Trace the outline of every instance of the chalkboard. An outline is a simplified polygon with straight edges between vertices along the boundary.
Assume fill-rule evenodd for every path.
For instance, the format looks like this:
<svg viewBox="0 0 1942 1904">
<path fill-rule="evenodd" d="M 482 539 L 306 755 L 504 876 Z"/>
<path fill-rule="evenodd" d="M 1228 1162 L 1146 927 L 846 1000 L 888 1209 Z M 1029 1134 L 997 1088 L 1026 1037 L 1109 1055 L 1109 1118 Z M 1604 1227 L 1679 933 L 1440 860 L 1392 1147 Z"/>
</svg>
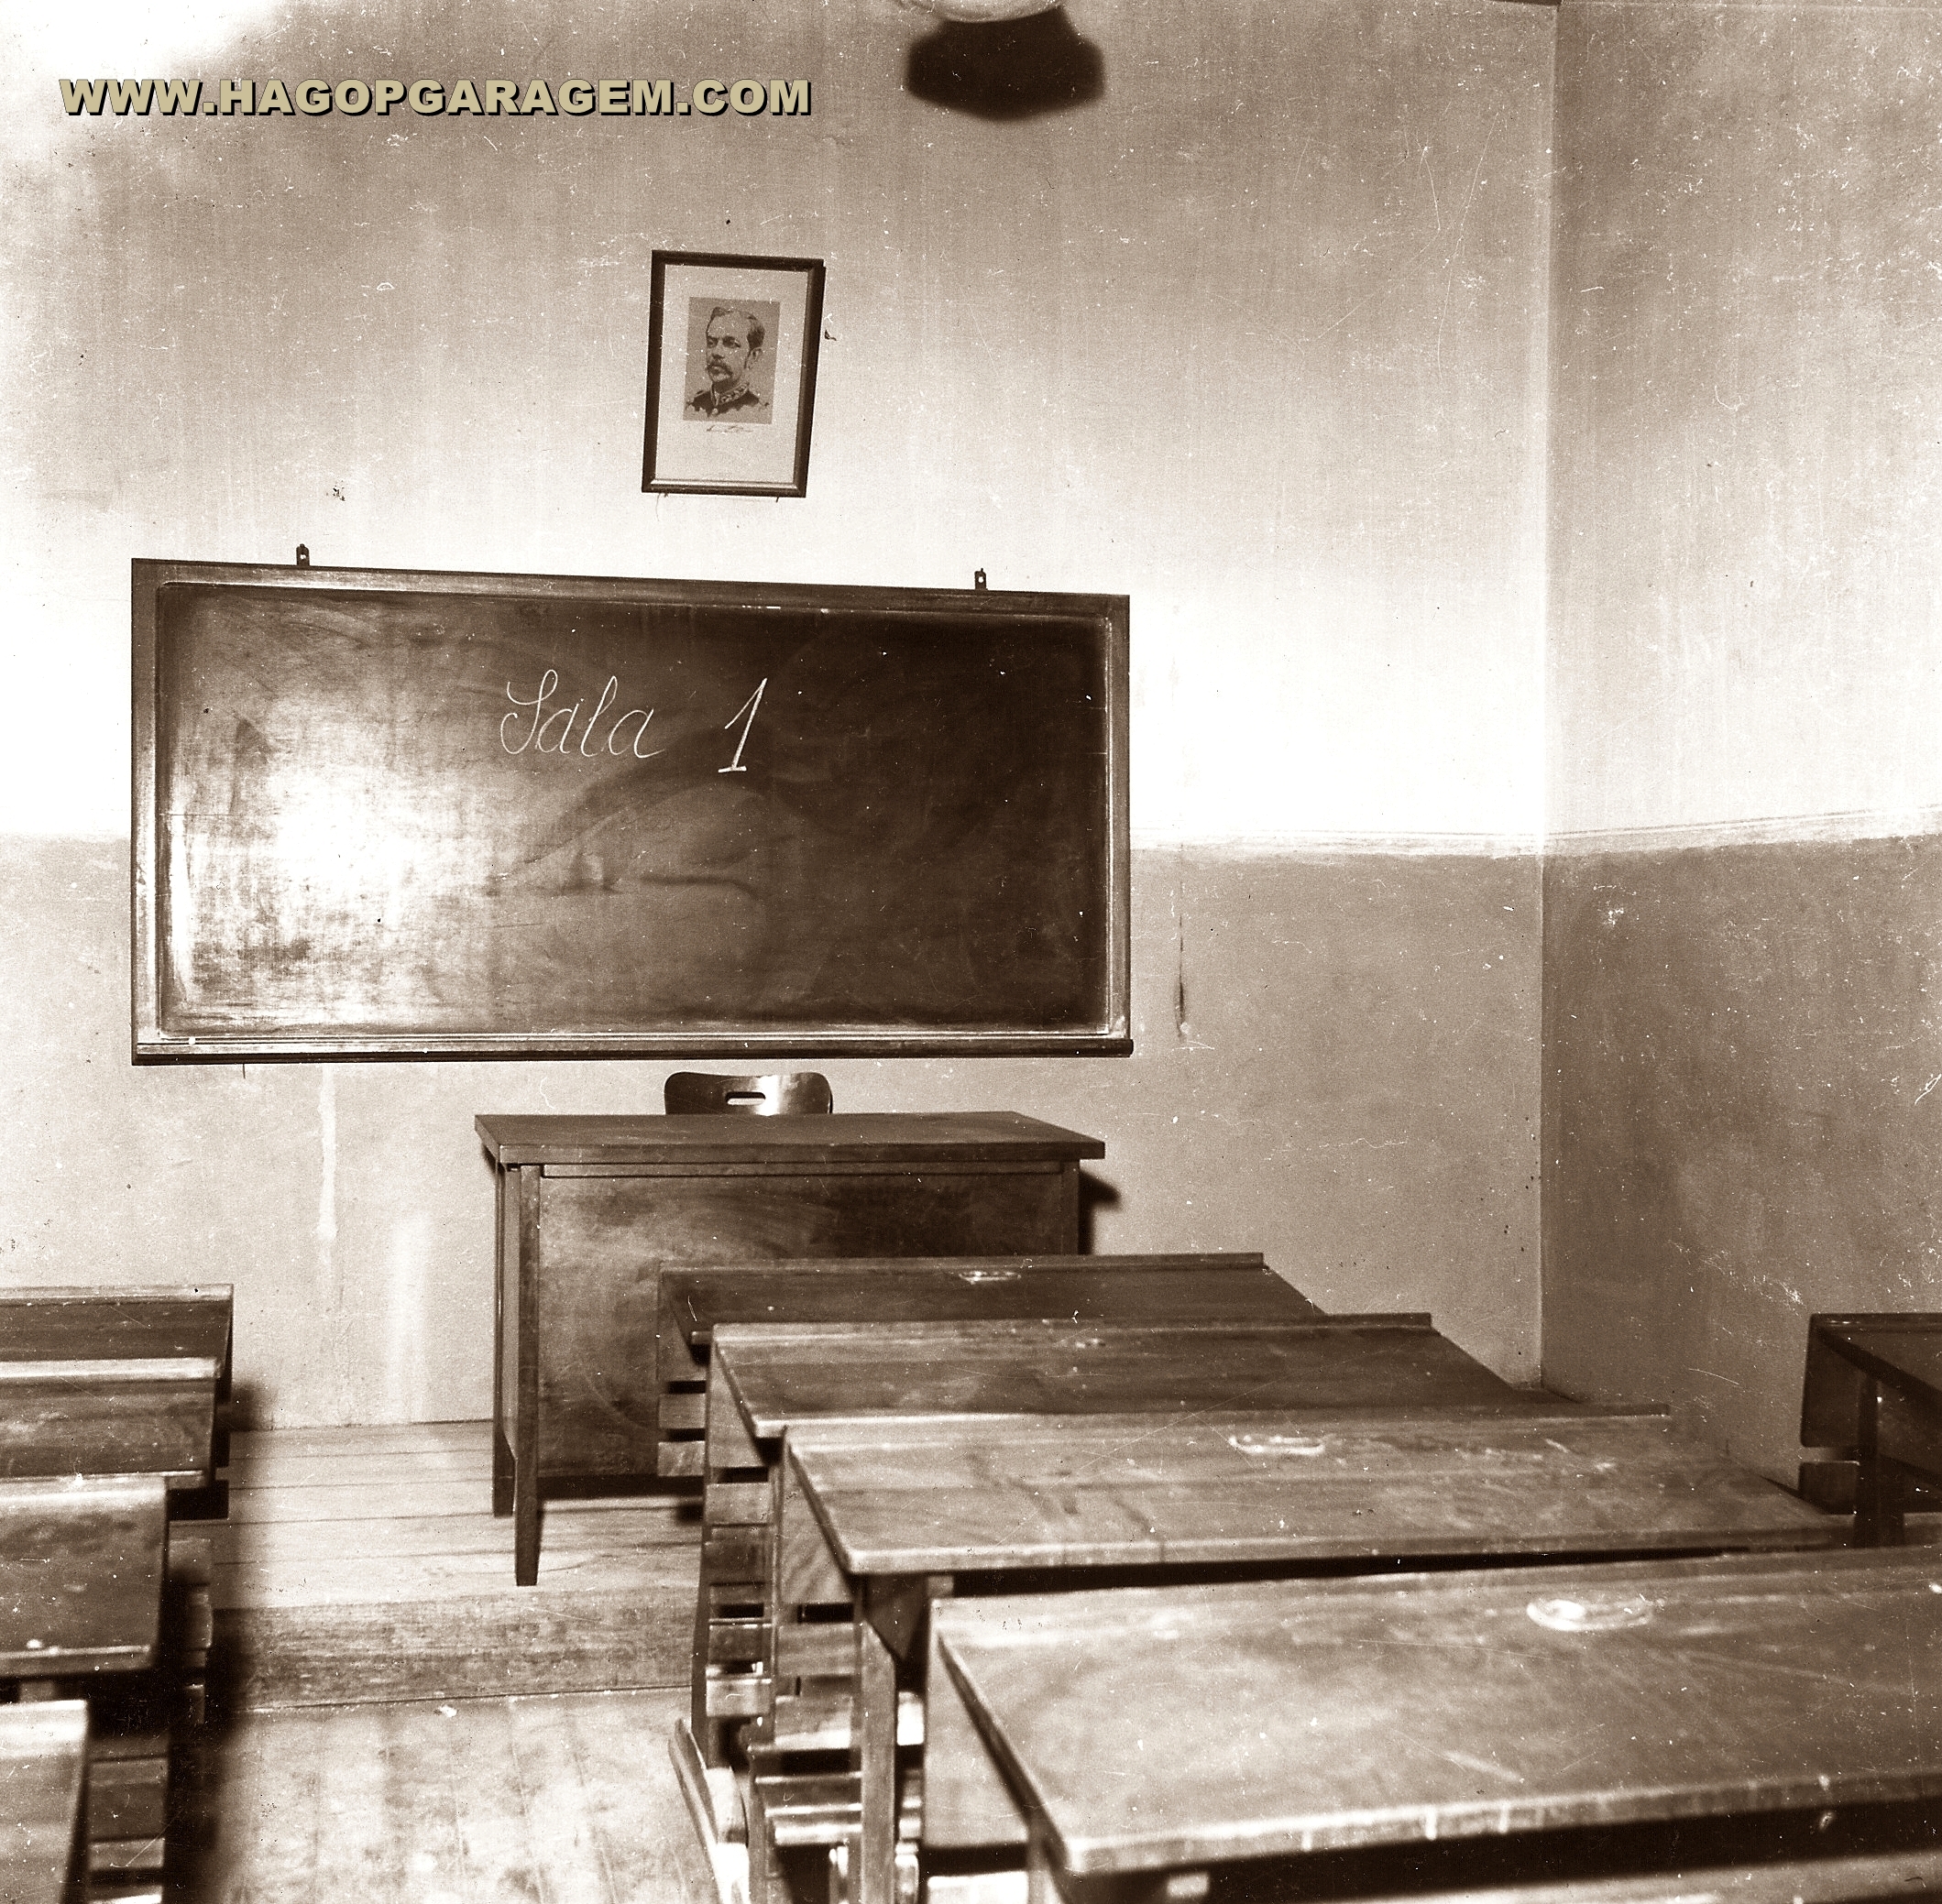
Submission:
<svg viewBox="0 0 1942 1904">
<path fill-rule="evenodd" d="M 1125 598 L 137 562 L 132 565 L 135 687 L 134 1049 L 135 1057 L 1129 1051 Z"/>
</svg>

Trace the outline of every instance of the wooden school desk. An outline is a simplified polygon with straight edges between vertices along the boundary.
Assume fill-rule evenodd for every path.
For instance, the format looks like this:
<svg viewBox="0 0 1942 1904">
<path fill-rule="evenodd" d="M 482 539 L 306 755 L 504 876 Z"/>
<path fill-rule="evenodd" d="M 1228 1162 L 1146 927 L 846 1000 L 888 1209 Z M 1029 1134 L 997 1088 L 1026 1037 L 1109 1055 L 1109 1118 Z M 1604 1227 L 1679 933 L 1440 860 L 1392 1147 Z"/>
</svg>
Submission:
<svg viewBox="0 0 1942 1904">
<path fill-rule="evenodd" d="M 80 1829 L 86 1779 L 87 1709 L 82 1701 L 60 1701 L 0 1707 L 0 1898 L 11 1904 L 77 1904 L 85 1894 L 85 1863 L 79 1855 Z"/>
<path fill-rule="evenodd" d="M 655 1475 L 659 1399 L 654 1342 L 661 1264 L 813 1256 L 981 1254 L 1077 1250 L 1080 1161 L 1104 1155 L 1100 1141 L 1012 1113 L 782 1116 L 478 1116 L 475 1125 L 497 1171 L 494 1511 L 515 1516 L 515 1576 L 524 1585 L 537 1579 L 541 1481 L 553 1476 Z"/>
<path fill-rule="evenodd" d="M 1209 1874 L 1245 1862 L 1254 1883 L 1322 1895 L 1406 1868 L 1429 1890 L 1485 1882 L 1750 1863 L 1773 1856 L 1932 1848 L 1931 1804 L 1942 1792 L 1942 1577 L 1931 1556 L 1861 1551 L 1421 1576 L 1390 1583 L 1295 1581 L 970 1601 L 936 1608 L 938 1656 L 1030 1818 L 1034 1899 L 1077 1888 L 1091 1900 L 1204 1894 Z"/>
<path fill-rule="evenodd" d="M 745 1323 L 894 1322 L 1053 1318 L 1080 1321 L 1295 1320 L 1321 1316 L 1319 1308 L 1268 1268 L 1258 1253 L 1112 1256 L 1058 1254 L 1003 1257 L 885 1258 L 668 1267 L 662 1271 L 658 1348 L 662 1386 L 660 1472 L 698 1476 L 703 1473 L 708 1354 L 715 1326 Z"/>
<path fill-rule="evenodd" d="M 1942 1313 L 1884 1313 L 1813 1316 L 1804 1385 L 1801 1439 L 1805 1445 L 1833 1448 L 1856 1462 L 1856 1538 L 1862 1545 L 1899 1545 L 1904 1537 L 1905 1505 L 1916 1490 L 1942 1490 Z"/>
<path fill-rule="evenodd" d="M 160 1473 L 176 1491 L 206 1490 L 220 1497 L 214 1472 L 226 1463 L 226 1444 L 217 1406 L 229 1395 L 232 1297 L 226 1285 L 200 1287 L 27 1288 L 0 1291 L 0 1477 L 19 1478 L 72 1473 Z"/>
<path fill-rule="evenodd" d="M 843 1643 L 855 1649 L 850 1738 L 860 1769 L 861 1904 L 893 1899 L 898 1695 L 926 1700 L 921 1818 L 924 1846 L 960 1854 L 1026 1843 L 1024 1822 L 954 1704 L 948 1673 L 926 1670 L 931 1602 L 1008 1586 L 1073 1590 L 1114 1570 L 1122 1581 L 1260 1570 L 1284 1573 L 1436 1557 L 1459 1561 L 1833 1546 L 1846 1527 L 1758 1476 L 1677 1436 L 1663 1416 L 1580 1409 L 1553 1416 L 1472 1412 L 1398 1419 L 1280 1415 L 890 1420 L 794 1424 L 787 1436 L 776 1526 L 775 1673 L 780 1684 L 795 1669 L 841 1676 Z M 752 1904 L 767 1872 L 763 1848 L 751 1831 Z M 843 1607 L 857 1609 L 861 1625 L 841 1623 Z"/>
<path fill-rule="evenodd" d="M 85 1690 L 91 1708 L 85 1833 L 93 1870 L 121 1875 L 160 1870 L 166 1833 L 170 1747 L 168 1709 L 176 1702 L 181 1619 L 167 1593 L 170 1532 L 165 1483 L 159 1475 L 0 1482 L 0 1677 L 24 1702 Z"/>
<path fill-rule="evenodd" d="M 765 1744 L 822 1721 L 779 1699 L 767 1666 L 774 1637 L 770 1606 L 774 1483 L 784 1429 L 813 1419 L 905 1415 L 1160 1414 L 1256 1408 L 1355 1409 L 1482 1406 L 1515 1411 L 1557 1406 L 1547 1397 L 1512 1388 L 1434 1330 L 1427 1316 L 1328 1317 L 1273 1325 L 1216 1320 L 1153 1325 L 1024 1320 L 916 1324 L 718 1326 L 709 1372 L 701 1586 L 697 1613 L 692 1722 L 697 1744 L 708 1764 L 725 1763 L 726 1727 L 746 1722 L 751 1736 Z"/>
</svg>

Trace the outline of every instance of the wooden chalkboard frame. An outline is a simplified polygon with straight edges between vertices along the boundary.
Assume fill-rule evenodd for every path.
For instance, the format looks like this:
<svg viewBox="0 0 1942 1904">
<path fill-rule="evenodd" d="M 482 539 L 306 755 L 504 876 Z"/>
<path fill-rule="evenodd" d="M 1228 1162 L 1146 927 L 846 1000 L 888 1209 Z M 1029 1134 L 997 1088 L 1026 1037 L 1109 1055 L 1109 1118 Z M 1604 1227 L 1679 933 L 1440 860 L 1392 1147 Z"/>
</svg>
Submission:
<svg viewBox="0 0 1942 1904">
<path fill-rule="evenodd" d="M 973 590 L 927 590 L 435 571 L 294 567 L 137 559 L 131 564 L 133 674 L 132 1055 L 136 1061 L 578 1056 L 740 1056 L 802 1055 L 1125 1055 L 1130 1052 L 1130 874 L 1127 751 L 1129 604 L 1125 596 Z M 1081 620 L 1093 629 L 1105 698 L 1105 813 L 1093 816 L 1102 849 L 1086 873 L 1086 900 L 1107 923 L 1103 976 L 1088 982 L 1083 1024 L 965 1023 L 858 1023 L 806 1014 L 801 1022 L 711 1024 L 645 1022 L 605 1030 L 463 1030 L 403 1020 L 345 1031 L 319 1024 L 183 1029 L 165 1011 L 166 870 L 162 811 L 164 590 L 176 585 L 290 592 L 294 610 L 335 594 L 433 594 L 549 604 L 883 615 L 886 630 L 927 615 L 1015 621 Z"/>
</svg>

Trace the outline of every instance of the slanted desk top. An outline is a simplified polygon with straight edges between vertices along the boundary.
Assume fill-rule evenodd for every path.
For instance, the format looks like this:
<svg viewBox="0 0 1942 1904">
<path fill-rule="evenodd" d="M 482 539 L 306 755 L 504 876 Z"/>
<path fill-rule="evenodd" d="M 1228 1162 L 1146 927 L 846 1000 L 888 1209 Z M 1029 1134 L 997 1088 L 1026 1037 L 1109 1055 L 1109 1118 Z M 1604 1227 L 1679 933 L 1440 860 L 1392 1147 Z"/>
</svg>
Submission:
<svg viewBox="0 0 1942 1904">
<path fill-rule="evenodd" d="M 1437 1332 L 1424 1315 L 1325 1318 L 1286 1323 L 1189 1322 L 1155 1326 L 1031 1320 L 868 1325 L 741 1325 L 716 1330 L 713 1364 L 757 1440 L 774 1440 L 794 1421 L 872 1415 L 1157 1414 L 1187 1409 L 1308 1408 L 1322 1413 L 1372 1407 L 1492 1406 L 1509 1409 L 1557 1407 L 1556 1398 L 1513 1388 Z"/>
<path fill-rule="evenodd" d="M 666 1267 L 661 1275 L 657 1358 L 663 1389 L 660 1469 L 664 1474 L 702 1474 L 705 1398 L 694 1390 L 708 1375 L 708 1352 L 716 1327 L 747 1323 L 885 1323 L 1054 1317 L 1080 1321 L 1292 1320 L 1322 1313 L 1255 1254 L 1110 1256 L 1041 1254 L 1019 1256 L 889 1257 Z"/>
<path fill-rule="evenodd" d="M 232 1291 L 228 1285 L 180 1287 L 153 1286 L 27 1287 L 0 1290 L 0 1362 L 110 1362 L 195 1360 L 214 1362 L 217 1378 L 227 1380 L 232 1329 Z"/>
<path fill-rule="evenodd" d="M 144 1669 L 155 1660 L 167 1546 L 167 1490 L 160 1476 L 119 1475 L 0 1482 L 0 1678 L 54 1679 L 104 1671 Z"/>
<path fill-rule="evenodd" d="M 205 1486 L 226 1460 L 226 1435 L 218 1423 L 217 1406 L 229 1389 L 232 1300 L 226 1285 L 198 1287 L 33 1287 L 0 1292 L 0 1475 L 16 1477 L 76 1473 L 162 1473 L 181 1486 Z"/>
<path fill-rule="evenodd" d="M 0 1805 L 4 1805 L 5 1829 L 0 1829 L 0 1896 L 12 1904 L 61 1904 L 78 1894 L 69 1887 L 75 1860 L 84 1789 L 88 1714 L 84 1701 L 61 1701 L 0 1706 Z"/>
<path fill-rule="evenodd" d="M 1812 1318 L 1804 1395 L 1802 1440 L 1806 1445 L 1851 1446 L 1855 1421 L 1855 1395 L 1860 1376 L 1882 1381 L 1942 1416 L 1942 1313 L 1913 1312 L 1816 1316 Z"/>
<path fill-rule="evenodd" d="M 993 1752 L 1035 1815 L 1051 1859 L 1072 1874 L 1124 1873 L 1355 1846 L 1942 1796 L 1942 1573 L 1934 1556 L 1856 1552 L 1481 1572 L 1383 1583 L 1305 1581 L 940 1603 L 933 1618 L 940 1654 Z"/>
<path fill-rule="evenodd" d="M 1319 1417 L 1311 1413 L 878 1420 L 791 1424 L 776 1505 L 784 1600 L 775 1611 L 780 1634 L 790 1636 L 798 1602 L 848 1601 L 915 1678 L 938 1597 L 1023 1586 L 1079 1588 L 1113 1568 L 1150 1582 L 1250 1569 L 1290 1574 L 1424 1557 L 1471 1563 L 1560 1556 L 1829 1546 L 1844 1538 L 1845 1527 L 1755 1475 L 1678 1437 L 1663 1417 L 1560 1404 L 1556 1415 L 1477 1409 L 1436 1415 Z M 925 1671 L 924 1844 L 952 1849 L 1023 1844 L 1023 1824 L 954 1697 L 949 1674 L 934 1662 Z M 894 1763 L 887 1700 L 851 1705 L 850 1738 L 861 1741 L 865 1819 L 890 1811 L 869 1796 Z M 892 1845 L 866 1834 L 862 1855 L 888 1898 Z M 875 1645 L 860 1633 L 864 1661 Z"/>
<path fill-rule="evenodd" d="M 816 1166 L 835 1158 L 850 1165 L 915 1163 L 929 1157 L 958 1163 L 1048 1163 L 1103 1157 L 1103 1142 L 1013 1112 L 840 1113 L 813 1116 L 655 1115 L 477 1115 L 475 1128 L 498 1165 L 688 1167 L 761 1160 Z"/>
<path fill-rule="evenodd" d="M 1165 1321 L 1221 1315 L 1268 1321 L 1320 1317 L 1320 1308 L 1272 1271 L 1258 1254 L 1220 1253 L 1180 1255 L 1048 1254 L 1007 1257 L 865 1258 L 664 1267 L 661 1277 L 664 1324 L 691 1346 L 708 1344 L 716 1327 L 747 1323 L 866 1323 L 1028 1318 Z"/>
<path fill-rule="evenodd" d="M 1152 1564 L 1181 1567 L 1387 1558 L 1833 1546 L 1846 1527 L 1760 1477 L 1678 1436 L 1664 1417 L 1574 1409 L 1555 1416 L 1444 1415 L 1399 1420 L 1295 1413 L 1204 1417 L 1084 1417 L 806 1423 L 791 1428 L 786 1460 L 845 1573 L 867 1577 Z"/>
<path fill-rule="evenodd" d="M 1325 1318 L 1265 1324 L 1223 1319 L 1152 1325 L 1013 1319 L 982 1322 L 730 1325 L 716 1329 L 708 1377 L 702 1601 L 734 1582 L 757 1583 L 758 1592 L 734 1593 L 737 1603 L 768 1601 L 772 1495 L 784 1432 L 811 1421 L 889 1416 L 1117 1415 L 1304 1406 L 1322 1412 L 1475 1406 L 1517 1412 L 1558 1408 L 1555 1399 L 1512 1388 L 1436 1332 L 1425 1315 Z M 763 1716 L 767 1688 L 746 1676 L 730 1685 L 720 1669 L 740 1658 L 711 1614 L 697 1625 L 693 1722 L 708 1762 L 719 1763 L 724 1743 L 714 1722 Z M 769 1471 L 759 1483 L 734 1471 Z"/>
</svg>

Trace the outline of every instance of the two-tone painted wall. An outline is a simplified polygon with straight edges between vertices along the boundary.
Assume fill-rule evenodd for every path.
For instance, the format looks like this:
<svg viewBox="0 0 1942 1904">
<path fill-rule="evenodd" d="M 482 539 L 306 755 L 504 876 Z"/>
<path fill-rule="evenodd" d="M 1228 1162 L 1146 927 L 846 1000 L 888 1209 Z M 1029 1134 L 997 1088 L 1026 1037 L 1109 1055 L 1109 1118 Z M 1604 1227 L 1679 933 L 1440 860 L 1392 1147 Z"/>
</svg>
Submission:
<svg viewBox="0 0 1942 1904">
<path fill-rule="evenodd" d="M 290 7 L 11 8 L 0 102 L 8 177 L 8 480 L 3 488 L 9 736 L 0 751 L 0 1052 L 9 1169 L 0 1186 L 0 1275 L 12 1282 L 223 1278 L 237 1285 L 239 1371 L 264 1419 L 295 1422 L 477 1416 L 488 1406 L 491 1223 L 475 1111 L 654 1110 L 666 1067 L 630 1063 L 131 1067 L 126 1057 L 127 560 L 137 555 L 385 565 L 964 585 L 1125 592 L 1133 599 L 1136 1054 L 1130 1060 L 831 1063 L 842 1109 L 1014 1108 L 1101 1134 L 1092 1236 L 1099 1248 L 1256 1248 L 1328 1306 L 1422 1308 L 1498 1369 L 1536 1375 L 1544 420 L 1553 13 L 1495 0 L 1242 0 L 1212 8 L 1071 5 L 1105 69 L 1102 98 L 1035 119 L 995 122 L 924 103 L 904 82 L 924 15 L 871 0 L 731 11 L 675 4 L 625 16 L 551 0 L 370 10 L 304 0 Z M 654 247 L 821 257 L 829 284 L 808 498 L 644 498 L 638 489 L 649 259 Z M 170 73 L 206 80 L 807 77 L 808 118 L 93 117 L 61 111 L 60 77 Z"/>
<path fill-rule="evenodd" d="M 1730 5 L 1563 0 L 1556 74 L 1544 976 L 1544 1371 L 1574 1393 L 1665 1398 L 1776 1479 L 1794 1475 L 1807 1317 L 1817 1310 L 1942 1308 L 1942 1198 L 1937 1170 L 1942 1094 L 1942 10 L 1932 5 Z"/>
</svg>

